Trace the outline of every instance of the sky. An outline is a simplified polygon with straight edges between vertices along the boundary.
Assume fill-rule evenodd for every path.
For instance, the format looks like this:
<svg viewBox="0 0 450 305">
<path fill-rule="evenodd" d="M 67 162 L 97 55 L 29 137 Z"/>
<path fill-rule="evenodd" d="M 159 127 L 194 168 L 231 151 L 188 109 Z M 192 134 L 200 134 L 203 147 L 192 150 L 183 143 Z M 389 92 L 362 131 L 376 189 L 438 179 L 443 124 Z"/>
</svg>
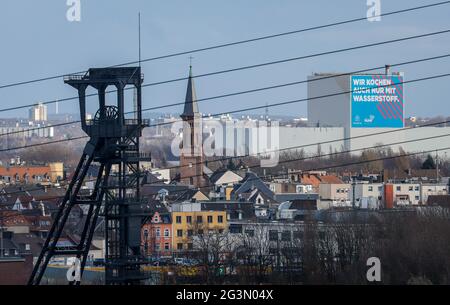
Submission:
<svg viewBox="0 0 450 305">
<path fill-rule="evenodd" d="M 328 1 L 324 0 L 307 1 L 291 0 L 268 1 L 254 0 L 163 0 L 81 0 L 81 22 L 69 22 L 65 16 L 69 7 L 64 0 L 2 0 L 0 6 L 0 85 L 86 70 L 91 67 L 103 67 L 138 60 L 138 13 L 141 13 L 142 59 L 147 58 L 340 21 L 365 16 L 368 8 L 365 0 Z M 420 11 L 382 17 L 380 22 L 365 21 L 193 54 L 193 74 L 200 74 L 371 43 L 425 33 L 450 29 L 450 4 Z M 450 52 L 450 33 L 442 35 L 313 58 L 276 65 L 196 79 L 197 95 L 199 99 L 233 92 L 304 80 L 313 72 L 345 72 L 445 54 Z M 450 115 L 447 78 L 405 85 L 406 116 L 425 116 Z M 307 98 L 306 84 L 199 103 L 200 112 L 216 113 L 298 99 Z M 59 79 L 0 89 L 0 109 L 16 106 L 76 96 L 76 91 Z M 188 76 L 190 54 L 181 56 L 143 63 L 144 84 Z M 184 101 L 186 81 L 143 88 L 143 108 L 160 106 Z M 393 70 L 405 72 L 405 81 L 450 72 L 450 58 L 406 66 Z M 411 0 L 393 1 L 381 0 L 381 13 L 437 2 L 438 0 Z M 300 116 L 306 116 L 306 102 L 270 108 L 269 114 Z M 58 103 L 60 112 L 78 113 L 78 100 Z M 0 117 L 27 117 L 27 109 L 0 113 Z M 166 112 L 181 113 L 182 106 L 163 109 Z M 49 114 L 56 112 L 54 105 L 49 105 Z M 253 112 L 263 113 L 264 109 Z"/>
</svg>

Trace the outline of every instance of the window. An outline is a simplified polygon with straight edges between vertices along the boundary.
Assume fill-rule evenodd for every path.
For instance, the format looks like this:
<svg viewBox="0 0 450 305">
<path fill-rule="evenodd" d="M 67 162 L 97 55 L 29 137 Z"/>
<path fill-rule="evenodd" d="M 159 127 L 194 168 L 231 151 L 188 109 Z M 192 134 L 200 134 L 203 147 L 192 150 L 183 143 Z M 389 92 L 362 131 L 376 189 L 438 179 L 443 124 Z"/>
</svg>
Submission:
<svg viewBox="0 0 450 305">
<path fill-rule="evenodd" d="M 188 246 L 188 250 L 192 250 L 193 248 L 193 244 L 192 243 L 188 243 L 187 246 Z"/>
<path fill-rule="evenodd" d="M 421 198 L 419 196 L 415 196 L 415 200 L 419 200 Z"/>
<path fill-rule="evenodd" d="M 181 217 L 182 216 L 176 216 L 176 223 L 180 224 L 182 222 Z"/>
<path fill-rule="evenodd" d="M 251 230 L 247 229 L 246 231 L 245 229 L 245 234 L 249 236 L 249 237 L 253 237 L 254 235 L 254 230 Z"/>
<path fill-rule="evenodd" d="M 209 215 L 208 217 L 207 215 L 207 219 L 208 223 L 212 223 L 213 221 L 213 216 Z"/>
<path fill-rule="evenodd" d="M 155 244 L 155 249 L 156 251 L 160 251 L 160 244 L 158 243 Z"/>
<path fill-rule="evenodd" d="M 409 186 L 409 191 L 413 191 L 413 186 Z"/>
<path fill-rule="evenodd" d="M 193 230 L 187 230 L 187 236 L 191 237 L 192 235 L 193 237 Z"/>
<path fill-rule="evenodd" d="M 278 231 L 274 230 L 270 230 L 269 233 L 269 240 L 272 241 L 277 241 L 278 239 Z"/>
<path fill-rule="evenodd" d="M 169 229 L 165 229 L 164 232 L 164 237 L 169 237 L 170 236 L 170 232 Z"/>
<path fill-rule="evenodd" d="M 298 240 L 302 238 L 302 232 L 300 231 L 294 231 L 293 233 L 293 237 L 294 239 L 298 239 Z"/>
<path fill-rule="evenodd" d="M 183 230 L 179 229 L 181 230 L 177 230 L 177 237 L 182 237 L 183 235 Z"/>
<path fill-rule="evenodd" d="M 146 228 L 144 231 L 144 237 L 147 238 L 148 236 L 148 231 Z"/>
<path fill-rule="evenodd" d="M 283 231 L 281 235 L 282 242 L 283 241 L 291 241 L 291 232 L 289 231 Z"/>
<path fill-rule="evenodd" d="M 396 189 L 397 191 L 401 191 L 401 186 L 397 186 Z"/>
<path fill-rule="evenodd" d="M 202 223 L 203 222 L 203 218 L 200 214 L 200 216 L 197 216 L 197 223 Z"/>
<path fill-rule="evenodd" d="M 160 228 L 156 228 L 155 232 L 156 230 L 156 237 L 160 237 L 161 235 L 161 233 Z"/>
<path fill-rule="evenodd" d="M 182 250 L 183 248 L 183 244 L 181 243 L 177 243 L 177 250 Z"/>
<path fill-rule="evenodd" d="M 223 223 L 223 217 L 224 216 L 220 215 L 218 217 L 218 223 Z"/>
<path fill-rule="evenodd" d="M 165 243 L 164 245 L 164 249 L 167 250 L 171 249 L 170 248 L 170 244 L 169 243 Z"/>
<path fill-rule="evenodd" d="M 186 222 L 190 224 L 191 222 L 192 224 L 192 216 L 186 216 Z"/>
<path fill-rule="evenodd" d="M 420 190 L 418 185 L 417 187 L 416 185 L 415 190 L 415 191 L 419 191 Z"/>
<path fill-rule="evenodd" d="M 28 251 L 30 250 L 30 244 L 26 244 L 25 246 L 25 250 Z"/>
<path fill-rule="evenodd" d="M 373 186 L 369 186 L 368 189 L 369 192 L 372 192 L 373 190 Z"/>
</svg>

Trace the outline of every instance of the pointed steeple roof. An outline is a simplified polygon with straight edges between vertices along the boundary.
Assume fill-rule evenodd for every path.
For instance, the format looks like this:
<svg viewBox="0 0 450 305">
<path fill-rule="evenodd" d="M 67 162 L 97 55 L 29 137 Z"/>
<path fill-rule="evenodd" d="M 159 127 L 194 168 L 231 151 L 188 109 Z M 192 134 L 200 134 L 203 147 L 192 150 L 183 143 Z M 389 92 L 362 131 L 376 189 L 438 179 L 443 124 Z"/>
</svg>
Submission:
<svg viewBox="0 0 450 305">
<path fill-rule="evenodd" d="M 184 110 L 182 114 L 181 115 L 182 118 L 192 117 L 199 113 L 198 109 L 197 100 L 194 82 L 192 75 L 192 66 L 190 66 L 189 76 L 185 102 L 184 106 Z"/>
</svg>

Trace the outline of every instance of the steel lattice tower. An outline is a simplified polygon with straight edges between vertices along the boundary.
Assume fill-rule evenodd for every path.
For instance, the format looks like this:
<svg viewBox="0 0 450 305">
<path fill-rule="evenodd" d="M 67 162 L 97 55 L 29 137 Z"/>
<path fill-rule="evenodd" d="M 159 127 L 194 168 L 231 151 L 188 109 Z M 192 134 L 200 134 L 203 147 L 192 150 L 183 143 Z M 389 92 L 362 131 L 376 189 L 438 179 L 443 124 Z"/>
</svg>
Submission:
<svg viewBox="0 0 450 305">
<path fill-rule="evenodd" d="M 148 120 L 142 120 L 141 93 L 141 86 L 143 79 L 140 67 L 127 67 L 125 68 L 94 68 L 82 75 L 69 75 L 64 78 L 65 82 L 78 90 L 81 122 L 82 128 L 90 138 L 84 149 L 82 156 L 55 218 L 51 229 L 29 280 L 29 284 L 39 284 L 50 260 L 53 256 L 68 255 L 76 256 L 80 261 L 80 273 L 82 277 L 98 217 L 104 217 L 106 249 L 105 262 L 105 284 L 138 284 L 148 276 L 140 270 L 145 261 L 141 254 L 140 239 L 140 231 L 142 219 L 145 215 L 142 211 L 143 203 L 140 198 L 139 185 L 141 175 L 139 161 L 150 161 L 150 155 L 139 153 L 139 140 L 143 128 L 149 125 Z M 71 210 L 76 205 L 86 205 L 87 214 L 78 245 L 71 248 L 58 248 L 58 242 L 62 234 Z M 99 107 L 93 119 L 86 120 L 86 90 L 90 86 L 98 90 Z M 93 190 L 90 196 L 81 196 L 80 191 L 89 168 L 94 162 L 99 164 L 99 169 Z M 124 90 L 127 85 L 134 86 L 136 92 L 132 117 L 126 117 L 124 95 Z M 113 105 L 106 105 L 106 88 L 113 85 L 117 91 L 117 104 Z"/>
</svg>

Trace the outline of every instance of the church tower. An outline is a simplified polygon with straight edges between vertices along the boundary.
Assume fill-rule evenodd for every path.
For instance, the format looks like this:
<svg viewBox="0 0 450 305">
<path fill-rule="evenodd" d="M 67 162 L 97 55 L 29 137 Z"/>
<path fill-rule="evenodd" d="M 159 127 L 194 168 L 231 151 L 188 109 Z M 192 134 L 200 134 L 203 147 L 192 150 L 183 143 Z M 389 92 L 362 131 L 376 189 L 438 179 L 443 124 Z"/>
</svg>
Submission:
<svg viewBox="0 0 450 305">
<path fill-rule="evenodd" d="M 190 66 L 186 97 L 184 106 L 184 110 L 180 117 L 183 119 L 183 141 L 180 159 L 180 181 L 185 184 L 189 184 L 198 188 L 206 185 L 206 180 L 204 174 L 204 158 L 202 144 L 202 117 L 198 109 L 197 100 L 194 82 L 192 75 L 192 66 Z"/>
</svg>

